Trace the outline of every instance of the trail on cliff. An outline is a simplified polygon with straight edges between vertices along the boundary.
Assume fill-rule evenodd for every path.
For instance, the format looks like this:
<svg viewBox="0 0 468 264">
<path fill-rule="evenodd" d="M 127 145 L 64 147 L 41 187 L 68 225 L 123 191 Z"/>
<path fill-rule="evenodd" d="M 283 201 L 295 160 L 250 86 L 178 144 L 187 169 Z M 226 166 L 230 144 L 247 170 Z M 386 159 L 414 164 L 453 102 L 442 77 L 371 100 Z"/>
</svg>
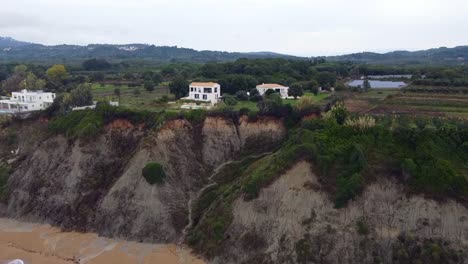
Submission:
<svg viewBox="0 0 468 264">
<path fill-rule="evenodd" d="M 182 244 L 186 239 L 188 232 L 193 226 L 193 219 L 192 215 L 193 207 L 193 202 L 198 200 L 202 196 L 206 190 L 215 186 L 219 183 L 213 180 L 215 176 L 219 174 L 219 173 L 225 166 L 236 163 L 240 164 L 249 159 L 258 159 L 273 153 L 272 151 L 267 151 L 269 152 L 264 152 L 259 154 L 251 155 L 247 156 L 240 160 L 229 160 L 221 164 L 215 168 L 213 172 L 208 178 L 207 184 L 198 191 L 195 196 L 191 197 L 188 202 L 188 211 L 189 209 L 188 218 L 188 223 L 185 227 L 182 232 L 183 235 L 180 244 Z"/>
</svg>

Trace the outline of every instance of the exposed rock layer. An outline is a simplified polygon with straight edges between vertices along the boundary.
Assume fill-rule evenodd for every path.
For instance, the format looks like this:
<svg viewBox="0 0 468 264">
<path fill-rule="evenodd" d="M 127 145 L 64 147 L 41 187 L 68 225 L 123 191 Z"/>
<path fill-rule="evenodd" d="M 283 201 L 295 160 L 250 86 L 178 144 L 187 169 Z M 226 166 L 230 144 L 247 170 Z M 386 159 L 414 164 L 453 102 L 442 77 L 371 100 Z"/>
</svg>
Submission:
<svg viewBox="0 0 468 264">
<path fill-rule="evenodd" d="M 225 161 L 238 158 L 243 150 L 251 148 L 250 144 L 258 139 L 272 146 L 283 138 L 286 132 L 281 120 L 269 119 L 261 119 L 251 123 L 242 118 L 235 122 L 229 119 L 209 117 L 203 123 L 195 126 L 186 120 L 179 119 L 170 121 L 156 131 L 145 131 L 138 127 L 131 127 L 121 120 L 116 124 L 106 125 L 106 132 L 91 141 L 71 141 L 62 136 L 49 136 L 45 133 L 30 146 L 18 146 L 21 159 L 16 163 L 16 167 L 8 182 L 9 196 L 6 212 L 8 216 L 35 221 L 45 222 L 71 229 L 93 231 L 112 237 L 122 237 L 144 241 L 159 242 L 176 242 L 180 238 L 182 229 L 187 224 L 188 201 L 204 184 L 214 168 Z M 167 175 L 163 185 L 149 185 L 142 176 L 142 169 L 147 163 L 153 161 L 161 163 L 164 167 Z M 34 124 L 41 131 L 46 127 Z"/>
</svg>

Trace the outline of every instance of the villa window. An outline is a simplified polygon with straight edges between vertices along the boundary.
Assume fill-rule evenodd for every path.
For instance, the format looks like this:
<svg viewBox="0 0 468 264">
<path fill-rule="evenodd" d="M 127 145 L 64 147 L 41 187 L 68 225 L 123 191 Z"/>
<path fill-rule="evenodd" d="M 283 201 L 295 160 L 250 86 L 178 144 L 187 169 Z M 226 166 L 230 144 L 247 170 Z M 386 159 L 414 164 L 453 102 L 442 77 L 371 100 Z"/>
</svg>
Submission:
<svg viewBox="0 0 468 264">
<path fill-rule="evenodd" d="M 204 88 L 203 92 L 206 93 L 212 93 L 212 88 Z"/>
<path fill-rule="evenodd" d="M 217 88 L 217 87 L 213 89 L 215 89 L 214 92 L 217 93 Z"/>
<path fill-rule="evenodd" d="M 197 99 L 199 99 L 199 94 L 195 94 L 194 97 Z"/>
<path fill-rule="evenodd" d="M 203 95 L 203 100 L 207 100 L 207 95 Z"/>
</svg>

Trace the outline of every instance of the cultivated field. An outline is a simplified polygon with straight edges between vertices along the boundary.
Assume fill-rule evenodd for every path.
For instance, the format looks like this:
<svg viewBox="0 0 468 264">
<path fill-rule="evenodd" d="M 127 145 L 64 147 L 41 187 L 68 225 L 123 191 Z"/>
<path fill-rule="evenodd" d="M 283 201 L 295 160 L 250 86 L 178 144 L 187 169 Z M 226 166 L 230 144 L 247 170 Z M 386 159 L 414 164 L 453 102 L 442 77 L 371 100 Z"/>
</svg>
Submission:
<svg viewBox="0 0 468 264">
<path fill-rule="evenodd" d="M 418 87 L 415 89 L 403 91 L 395 90 L 373 90 L 367 93 L 363 93 L 352 96 L 346 100 L 346 105 L 350 111 L 354 112 L 372 114 L 402 114 L 415 115 L 434 116 L 456 118 L 468 119 L 468 94 L 460 93 L 441 93 L 427 92 L 424 88 Z"/>
</svg>

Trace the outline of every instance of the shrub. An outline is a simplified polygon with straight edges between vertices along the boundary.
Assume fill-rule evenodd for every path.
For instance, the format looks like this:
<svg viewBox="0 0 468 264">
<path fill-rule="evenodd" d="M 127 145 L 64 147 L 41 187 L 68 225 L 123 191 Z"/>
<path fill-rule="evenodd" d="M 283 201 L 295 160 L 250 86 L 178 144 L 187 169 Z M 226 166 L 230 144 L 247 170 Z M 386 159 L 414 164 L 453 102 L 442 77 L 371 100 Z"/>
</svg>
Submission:
<svg viewBox="0 0 468 264">
<path fill-rule="evenodd" d="M 317 110 L 316 109 L 316 105 L 315 107 L 314 101 L 311 97 L 307 96 L 302 96 L 298 101 L 296 105 L 296 109 L 300 112 L 303 113 L 313 111 Z"/>
<path fill-rule="evenodd" d="M 206 111 L 202 109 L 195 109 L 195 110 L 184 112 L 184 118 L 191 122 L 199 124 L 199 123 L 203 122 L 206 117 Z"/>
<path fill-rule="evenodd" d="M 302 96 L 304 93 L 302 85 L 298 83 L 295 83 L 294 85 L 293 83 L 289 89 L 288 95 L 291 96 L 293 96 L 295 100 L 298 97 Z"/>
<path fill-rule="evenodd" d="M 345 126 L 349 126 L 360 130 L 366 130 L 371 128 L 375 126 L 376 124 L 376 119 L 370 116 L 360 116 L 357 118 L 347 118 L 344 123 Z"/>
<path fill-rule="evenodd" d="M 223 96 L 223 100 L 225 104 L 229 106 L 233 106 L 237 104 L 237 101 L 235 97 L 231 95 L 227 94 L 224 94 Z"/>
<path fill-rule="evenodd" d="M 367 236 L 370 232 L 369 228 L 364 218 L 361 218 L 357 220 L 356 225 L 356 229 L 358 234 L 360 235 Z"/>
<path fill-rule="evenodd" d="M 348 177 L 344 176 L 339 177 L 337 183 L 337 192 L 335 202 L 335 206 L 338 208 L 344 207 L 348 201 L 358 195 L 362 191 L 364 184 L 364 179 L 362 175 L 358 173 L 354 173 L 354 174 Z"/>
<path fill-rule="evenodd" d="M 0 202 L 5 201 L 6 197 L 6 191 L 7 183 L 10 171 L 9 170 L 7 167 L 0 165 Z"/>
<path fill-rule="evenodd" d="M 249 99 L 249 97 L 246 91 L 240 91 L 242 90 L 238 91 L 235 93 L 235 97 L 238 99 L 236 100 L 245 101 Z"/>
<path fill-rule="evenodd" d="M 150 162 L 144 167 L 142 171 L 142 175 L 146 180 L 149 184 L 153 185 L 154 184 L 162 184 L 166 175 L 163 167 L 161 164 L 154 162 Z"/>
<path fill-rule="evenodd" d="M 144 82 L 144 88 L 148 91 L 150 92 L 154 90 L 155 88 L 155 83 L 153 81 L 149 80 L 148 80 Z"/>
</svg>

